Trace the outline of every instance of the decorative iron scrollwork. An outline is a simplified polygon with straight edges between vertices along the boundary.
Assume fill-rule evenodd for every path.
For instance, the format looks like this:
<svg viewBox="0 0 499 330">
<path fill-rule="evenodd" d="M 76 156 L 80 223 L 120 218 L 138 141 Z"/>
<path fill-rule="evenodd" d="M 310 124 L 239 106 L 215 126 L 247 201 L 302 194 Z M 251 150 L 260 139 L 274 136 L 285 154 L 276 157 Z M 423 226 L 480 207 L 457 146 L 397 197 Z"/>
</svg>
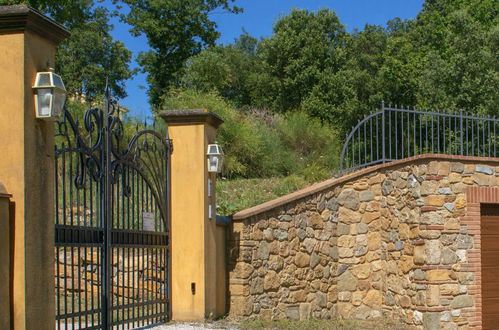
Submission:
<svg viewBox="0 0 499 330">
<path fill-rule="evenodd" d="M 168 137 L 166 132 L 162 133 L 147 127 L 141 130 L 137 129 L 134 135 L 127 140 L 124 124 L 119 116 L 119 109 L 116 101 L 107 96 L 105 108 L 91 108 L 84 113 L 83 120 L 84 131 L 80 130 L 79 123 L 68 110 L 64 111 L 63 119 L 57 123 L 57 136 L 61 140 L 56 149 L 56 157 L 62 153 L 71 152 L 78 154 L 77 172 L 74 181 L 76 188 L 81 189 L 85 188 L 87 175 L 96 182 L 101 182 L 105 176 L 109 176 L 111 184 L 116 184 L 120 179 L 124 197 L 130 197 L 132 189 L 127 179 L 127 172 L 131 170 L 140 175 L 147 185 L 156 200 L 163 216 L 166 220 L 167 168 L 168 158 L 172 150 L 172 144 Z M 109 168 L 106 168 L 106 157 L 110 157 Z M 106 150 L 106 142 L 109 145 Z"/>
</svg>

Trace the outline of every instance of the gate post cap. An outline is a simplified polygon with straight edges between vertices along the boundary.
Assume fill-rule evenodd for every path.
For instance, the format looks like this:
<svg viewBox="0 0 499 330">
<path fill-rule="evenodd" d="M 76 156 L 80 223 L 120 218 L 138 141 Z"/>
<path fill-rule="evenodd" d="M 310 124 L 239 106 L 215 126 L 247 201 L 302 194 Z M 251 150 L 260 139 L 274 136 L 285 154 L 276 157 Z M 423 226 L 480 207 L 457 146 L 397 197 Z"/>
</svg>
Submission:
<svg viewBox="0 0 499 330">
<path fill-rule="evenodd" d="M 164 110 L 159 113 L 159 116 L 164 119 L 167 124 L 172 125 L 184 125 L 205 123 L 209 124 L 215 128 L 217 128 L 224 122 L 223 119 L 214 113 L 209 111 L 206 109 L 193 109 L 191 110 Z"/>
<path fill-rule="evenodd" d="M 70 33 L 65 27 L 29 6 L 23 5 L 10 5 L 4 6 L 0 5 L 0 34 L 22 32 L 28 30 L 38 34 L 55 43 L 58 44 L 68 37 Z"/>
</svg>

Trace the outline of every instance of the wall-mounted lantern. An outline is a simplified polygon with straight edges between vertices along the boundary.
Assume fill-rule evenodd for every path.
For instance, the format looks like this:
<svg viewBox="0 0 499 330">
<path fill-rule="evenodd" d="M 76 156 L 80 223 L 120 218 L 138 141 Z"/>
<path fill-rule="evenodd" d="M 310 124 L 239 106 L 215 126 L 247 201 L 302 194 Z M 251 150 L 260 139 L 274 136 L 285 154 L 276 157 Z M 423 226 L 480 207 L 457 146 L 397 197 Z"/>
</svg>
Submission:
<svg viewBox="0 0 499 330">
<path fill-rule="evenodd" d="M 207 158 L 208 166 L 208 172 L 213 173 L 220 173 L 222 169 L 224 158 L 224 154 L 222 149 L 220 145 L 216 144 L 209 144 L 208 147 L 207 151 L 207 155 L 208 159 Z"/>
<path fill-rule="evenodd" d="M 35 102 L 36 118 L 44 118 L 56 120 L 61 116 L 66 99 L 66 90 L 61 77 L 54 73 L 52 69 L 46 72 L 38 72 L 35 81 L 33 88 L 35 96 Z"/>
</svg>

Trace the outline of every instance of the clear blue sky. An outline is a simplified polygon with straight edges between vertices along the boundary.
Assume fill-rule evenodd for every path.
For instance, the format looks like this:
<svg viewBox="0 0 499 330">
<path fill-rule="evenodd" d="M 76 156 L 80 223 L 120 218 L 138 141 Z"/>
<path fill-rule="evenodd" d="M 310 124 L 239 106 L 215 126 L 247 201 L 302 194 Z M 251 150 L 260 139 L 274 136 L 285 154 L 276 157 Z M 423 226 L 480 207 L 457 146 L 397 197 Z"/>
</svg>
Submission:
<svg viewBox="0 0 499 330">
<path fill-rule="evenodd" d="M 281 15 L 287 15 L 293 8 L 307 9 L 314 11 L 324 8 L 328 8 L 335 11 L 349 32 L 355 29 L 362 30 L 365 24 L 385 25 L 388 20 L 397 17 L 404 19 L 414 18 L 422 8 L 423 0 L 236 0 L 235 5 L 244 9 L 243 13 L 237 15 L 225 13 L 220 10 L 214 12 L 211 17 L 217 24 L 221 36 L 217 42 L 226 44 L 231 42 L 240 35 L 243 27 L 251 35 L 257 38 L 271 36 L 273 24 Z M 147 86 L 145 74 L 138 74 L 135 78 L 127 83 L 127 89 L 128 97 L 119 102 L 131 109 L 133 114 L 142 117 L 149 116 L 150 112 L 147 100 Z M 129 35 L 128 26 L 113 20 L 114 27 L 113 36 L 117 39 L 123 41 L 128 48 L 133 52 L 134 60 L 138 52 L 148 49 L 146 37 L 135 38 Z M 133 66 L 138 66 L 134 61 Z"/>
</svg>

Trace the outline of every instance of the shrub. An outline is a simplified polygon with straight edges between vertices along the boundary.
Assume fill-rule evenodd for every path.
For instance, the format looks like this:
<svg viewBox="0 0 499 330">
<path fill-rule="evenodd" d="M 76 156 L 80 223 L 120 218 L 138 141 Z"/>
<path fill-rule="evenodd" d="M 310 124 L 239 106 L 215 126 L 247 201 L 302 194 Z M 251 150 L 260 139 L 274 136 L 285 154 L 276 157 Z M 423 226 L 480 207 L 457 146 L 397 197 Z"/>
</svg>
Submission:
<svg viewBox="0 0 499 330">
<path fill-rule="evenodd" d="M 215 93 L 206 93 L 186 89 L 173 91 L 171 96 L 165 99 L 163 108 L 172 109 L 208 109 L 224 119 L 224 124 L 220 127 L 217 139 L 224 149 L 226 156 L 226 164 L 223 175 L 228 178 L 260 178 L 280 176 L 287 176 L 293 173 L 304 175 L 307 181 L 316 181 L 329 176 L 331 170 L 337 166 L 338 145 L 336 134 L 332 128 L 322 124 L 318 119 L 311 118 L 303 112 L 294 112 L 285 116 L 273 114 L 262 110 L 241 111 L 237 110 L 225 100 Z"/>
</svg>

